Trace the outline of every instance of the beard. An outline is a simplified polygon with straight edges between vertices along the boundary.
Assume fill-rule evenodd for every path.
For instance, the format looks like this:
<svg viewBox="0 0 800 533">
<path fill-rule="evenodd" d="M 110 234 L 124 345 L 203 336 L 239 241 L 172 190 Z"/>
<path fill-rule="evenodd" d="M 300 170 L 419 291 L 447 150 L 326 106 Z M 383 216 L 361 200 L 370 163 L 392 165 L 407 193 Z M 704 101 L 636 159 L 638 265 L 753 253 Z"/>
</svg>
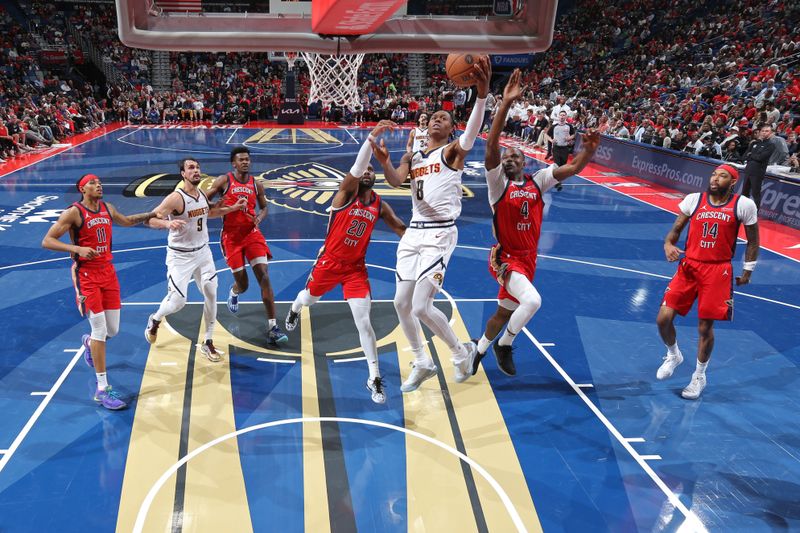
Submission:
<svg viewBox="0 0 800 533">
<path fill-rule="evenodd" d="M 709 185 L 707 190 L 708 194 L 725 197 L 727 197 L 733 186 L 732 183 L 725 187 L 719 186 L 716 191 L 712 191 L 711 185 Z"/>
</svg>

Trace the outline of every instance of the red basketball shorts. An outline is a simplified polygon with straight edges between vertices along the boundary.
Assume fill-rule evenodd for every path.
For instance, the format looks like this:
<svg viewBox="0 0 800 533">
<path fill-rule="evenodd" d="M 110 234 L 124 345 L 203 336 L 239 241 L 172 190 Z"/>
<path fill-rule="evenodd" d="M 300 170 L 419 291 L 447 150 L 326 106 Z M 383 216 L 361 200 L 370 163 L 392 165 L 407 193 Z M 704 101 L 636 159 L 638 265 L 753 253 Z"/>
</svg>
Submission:
<svg viewBox="0 0 800 533">
<path fill-rule="evenodd" d="M 666 290 L 662 304 L 672 308 L 682 316 L 687 314 L 696 299 L 698 300 L 698 315 L 699 319 L 718 320 L 731 320 L 733 313 L 733 272 L 731 263 L 709 263 L 683 258 L 678 265 L 677 271 Z"/>
<path fill-rule="evenodd" d="M 505 288 L 505 283 L 511 272 L 517 272 L 533 282 L 536 266 L 536 254 L 518 255 L 510 254 L 504 251 L 500 245 L 496 245 L 491 248 L 489 258 L 489 271 L 493 278 L 497 280 L 500 285 L 497 297 L 498 301 L 509 300 L 515 303 L 519 303 Z"/>
<path fill-rule="evenodd" d="M 366 264 L 362 261 L 354 263 L 346 263 L 327 257 L 323 254 L 315 263 L 307 281 L 306 288 L 313 297 L 320 297 L 338 285 L 342 284 L 344 299 L 369 297 L 371 293 Z"/>
<path fill-rule="evenodd" d="M 114 266 L 109 262 L 103 262 L 96 265 L 88 264 L 74 264 L 72 270 L 72 276 L 76 294 L 76 302 L 80 313 L 84 317 L 88 311 L 97 314 L 101 313 L 107 310 L 119 310 L 121 306 L 120 288 Z"/>
<path fill-rule="evenodd" d="M 227 264 L 233 273 L 244 269 L 247 263 L 254 264 L 262 263 L 266 264 L 272 255 L 263 235 L 258 229 L 242 235 L 225 232 L 222 233 L 221 244 L 222 252 Z"/>
</svg>

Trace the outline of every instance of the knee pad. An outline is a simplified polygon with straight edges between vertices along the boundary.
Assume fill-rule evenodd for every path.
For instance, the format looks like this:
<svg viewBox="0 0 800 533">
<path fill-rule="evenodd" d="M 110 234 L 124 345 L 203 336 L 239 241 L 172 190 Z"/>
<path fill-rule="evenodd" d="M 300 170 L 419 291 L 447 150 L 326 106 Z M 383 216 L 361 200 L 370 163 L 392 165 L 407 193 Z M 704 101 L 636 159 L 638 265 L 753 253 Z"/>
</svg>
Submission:
<svg viewBox="0 0 800 533">
<path fill-rule="evenodd" d="M 96 314 L 90 311 L 88 317 L 91 328 L 91 339 L 96 341 L 105 342 L 107 337 L 107 331 L 106 318 L 104 313 Z"/>
<path fill-rule="evenodd" d="M 120 309 L 110 310 L 105 311 L 106 331 L 106 337 L 109 338 L 113 337 L 117 334 L 119 330 L 120 316 Z"/>
</svg>

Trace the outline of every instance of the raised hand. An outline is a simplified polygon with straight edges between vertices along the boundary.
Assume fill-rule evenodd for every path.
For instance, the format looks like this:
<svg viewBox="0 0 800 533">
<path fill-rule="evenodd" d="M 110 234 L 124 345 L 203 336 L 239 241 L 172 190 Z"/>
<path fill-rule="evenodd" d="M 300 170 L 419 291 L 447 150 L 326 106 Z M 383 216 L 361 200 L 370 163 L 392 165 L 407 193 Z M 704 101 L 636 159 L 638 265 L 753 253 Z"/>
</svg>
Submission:
<svg viewBox="0 0 800 533">
<path fill-rule="evenodd" d="M 599 146 L 600 140 L 600 135 L 596 129 L 589 129 L 586 133 L 582 134 L 581 139 L 583 149 L 585 149 L 591 152 L 595 152 Z"/>
<path fill-rule="evenodd" d="M 385 119 L 380 121 L 375 127 L 370 134 L 374 137 L 378 136 L 386 130 L 392 130 L 398 125 L 393 121 Z"/>
<path fill-rule="evenodd" d="M 487 97 L 489 92 L 489 86 L 492 72 L 490 62 L 488 56 L 482 56 L 478 61 L 473 76 L 477 89 L 478 97 L 483 98 Z"/>
<path fill-rule="evenodd" d="M 522 89 L 520 84 L 521 74 L 520 69 L 515 69 L 511 75 L 507 83 L 503 93 L 503 102 L 507 102 L 509 105 L 521 97 L 522 93 Z"/>
<path fill-rule="evenodd" d="M 389 162 L 390 157 L 388 149 L 386 146 L 385 142 L 382 138 L 379 145 L 375 140 L 370 140 L 370 145 L 371 143 L 373 153 L 376 158 L 383 167 Z"/>
</svg>

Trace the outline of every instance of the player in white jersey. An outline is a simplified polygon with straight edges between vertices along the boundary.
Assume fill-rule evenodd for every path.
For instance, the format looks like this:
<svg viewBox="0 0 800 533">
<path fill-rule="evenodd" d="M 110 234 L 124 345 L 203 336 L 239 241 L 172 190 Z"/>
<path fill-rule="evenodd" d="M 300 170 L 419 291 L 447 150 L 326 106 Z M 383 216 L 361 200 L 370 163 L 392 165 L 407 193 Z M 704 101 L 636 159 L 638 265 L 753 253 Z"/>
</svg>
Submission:
<svg viewBox="0 0 800 533">
<path fill-rule="evenodd" d="M 415 356 L 414 367 L 409 377 L 400 387 L 403 392 L 415 391 L 422 382 L 436 375 L 437 367 L 425 352 L 420 333 L 419 320 L 425 323 L 452 351 L 456 382 L 464 382 L 470 377 L 477 346 L 471 342 L 461 344 L 444 314 L 433 306 L 434 297 L 442 285 L 447 265 L 457 243 L 457 229 L 454 223 L 461 211 L 461 180 L 466 156 L 473 146 L 482 122 L 492 69 L 486 57 L 479 61 L 475 79 L 478 96 L 464 132 L 456 141 L 448 142 L 455 127 L 453 116 L 442 109 L 433 114 L 428 121 L 428 151 L 404 153 L 398 167 L 394 168 L 384 141 L 378 145 L 373 140 L 373 150 L 384 171 L 387 182 L 396 187 L 402 184 L 410 173 L 412 189 L 412 219 L 397 248 L 396 289 L 394 303 L 401 326 Z"/>
<path fill-rule="evenodd" d="M 169 230 L 166 261 L 167 269 L 168 292 L 157 311 L 149 317 L 145 333 L 146 341 L 155 343 L 160 322 L 167 316 L 179 311 L 186 303 L 189 281 L 193 278 L 204 297 L 205 341 L 200 347 L 203 354 L 212 362 L 220 362 L 221 356 L 213 344 L 213 332 L 216 320 L 217 274 L 209 243 L 207 219 L 221 216 L 246 206 L 245 200 L 241 199 L 234 205 L 223 207 L 211 207 L 206 196 L 198 187 L 202 179 L 199 163 L 193 159 L 189 158 L 181 161 L 179 166 L 183 182 L 183 188 L 170 193 L 155 210 L 158 219 L 152 219 L 148 222 L 150 226 Z"/>
<path fill-rule="evenodd" d="M 406 151 L 414 153 L 415 152 L 427 150 L 429 138 L 428 127 L 428 117 L 427 113 L 421 113 L 418 119 L 418 126 L 414 127 L 409 134 L 409 137 L 407 142 Z"/>
</svg>

